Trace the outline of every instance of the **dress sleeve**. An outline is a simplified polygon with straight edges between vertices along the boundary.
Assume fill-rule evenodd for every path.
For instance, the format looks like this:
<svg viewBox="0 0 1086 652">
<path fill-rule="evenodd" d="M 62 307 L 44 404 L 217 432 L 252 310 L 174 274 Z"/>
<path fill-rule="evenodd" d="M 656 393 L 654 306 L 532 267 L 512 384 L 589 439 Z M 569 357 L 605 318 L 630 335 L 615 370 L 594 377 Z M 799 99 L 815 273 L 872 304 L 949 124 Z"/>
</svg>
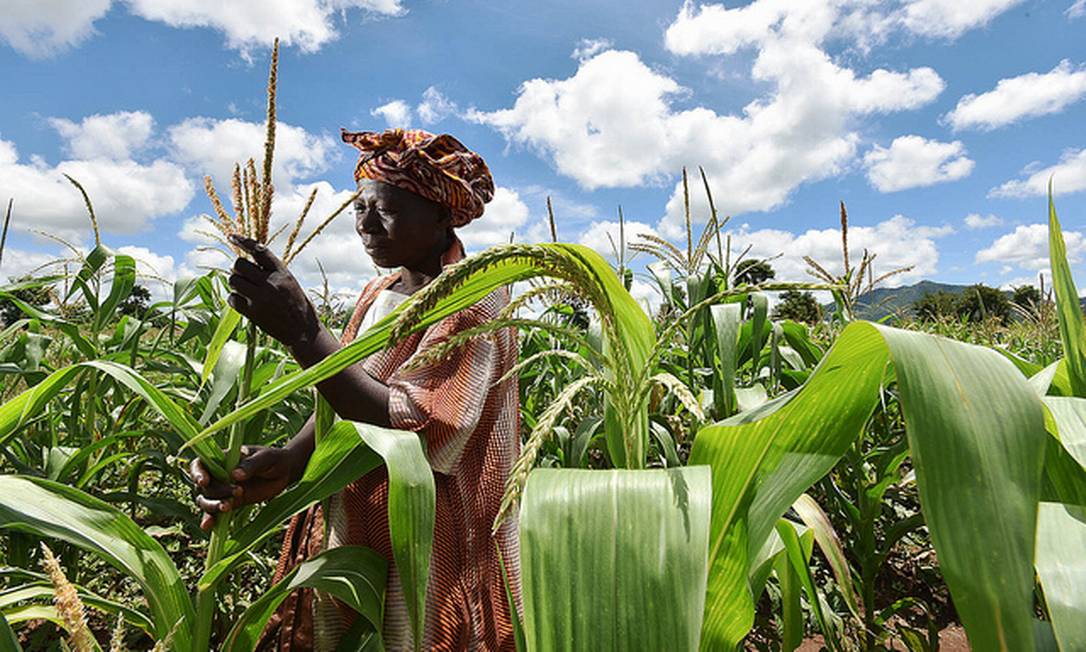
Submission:
<svg viewBox="0 0 1086 652">
<path fill-rule="evenodd" d="M 498 349 L 492 340 L 484 335 L 470 340 L 447 355 L 424 366 L 408 371 L 396 371 L 388 380 L 390 421 L 393 428 L 418 432 L 424 438 L 431 467 L 437 472 L 451 474 L 455 472 L 462 454 L 477 426 L 493 384 L 500 376 Z M 447 340 L 450 336 L 481 324 L 494 316 L 483 302 L 450 316 L 428 329 L 419 344 L 415 355 Z"/>
</svg>

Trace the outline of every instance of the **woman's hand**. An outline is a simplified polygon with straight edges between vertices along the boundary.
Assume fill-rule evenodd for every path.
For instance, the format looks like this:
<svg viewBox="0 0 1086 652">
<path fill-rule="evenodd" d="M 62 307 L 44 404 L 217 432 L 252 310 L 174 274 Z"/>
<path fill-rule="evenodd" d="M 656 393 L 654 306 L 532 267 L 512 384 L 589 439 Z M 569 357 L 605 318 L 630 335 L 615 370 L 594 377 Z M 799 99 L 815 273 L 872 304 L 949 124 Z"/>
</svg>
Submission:
<svg viewBox="0 0 1086 652">
<path fill-rule="evenodd" d="M 316 311 L 296 279 L 279 259 L 265 246 L 249 238 L 230 236 L 231 242 L 248 253 L 254 262 L 238 257 L 228 281 L 233 291 L 228 298 L 228 304 L 253 322 L 264 332 L 289 347 L 314 338 L 321 328 Z"/>
<path fill-rule="evenodd" d="M 305 466 L 300 464 L 298 453 L 287 448 L 256 446 L 243 446 L 241 450 L 241 460 L 230 476 L 236 484 L 227 484 L 214 479 L 198 457 L 190 463 L 189 474 L 197 489 L 196 503 L 205 513 L 201 523 L 201 529 L 209 530 L 214 523 L 214 516 L 247 505 L 265 501 L 279 494 L 288 486 L 300 478 Z"/>
</svg>

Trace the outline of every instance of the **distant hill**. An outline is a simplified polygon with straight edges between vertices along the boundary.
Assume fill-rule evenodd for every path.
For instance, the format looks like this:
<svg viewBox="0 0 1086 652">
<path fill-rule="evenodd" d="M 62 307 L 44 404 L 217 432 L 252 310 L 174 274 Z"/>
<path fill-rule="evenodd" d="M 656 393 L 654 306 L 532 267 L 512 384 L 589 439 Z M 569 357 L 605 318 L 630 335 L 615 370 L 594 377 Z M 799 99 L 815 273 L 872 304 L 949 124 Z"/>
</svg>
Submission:
<svg viewBox="0 0 1086 652">
<path fill-rule="evenodd" d="M 945 292 L 956 295 L 964 291 L 969 286 L 934 282 L 924 280 L 913 285 L 893 288 L 879 288 L 861 295 L 857 303 L 857 318 L 876 321 L 888 315 L 904 313 L 909 313 L 912 305 L 926 294 L 940 292 Z M 823 305 L 824 313 L 832 309 L 834 304 L 832 302 Z M 1086 310 L 1086 297 L 1080 299 L 1080 304 Z M 1012 293 L 1007 292 L 1008 297 Z"/>
<path fill-rule="evenodd" d="M 910 286 L 904 286 L 893 288 L 877 288 L 860 296 L 857 302 L 856 309 L 857 317 L 870 320 L 877 320 L 889 315 L 908 311 L 912 304 L 927 294 L 932 294 L 940 291 L 958 295 L 969 286 L 941 283 L 924 280 Z"/>
</svg>

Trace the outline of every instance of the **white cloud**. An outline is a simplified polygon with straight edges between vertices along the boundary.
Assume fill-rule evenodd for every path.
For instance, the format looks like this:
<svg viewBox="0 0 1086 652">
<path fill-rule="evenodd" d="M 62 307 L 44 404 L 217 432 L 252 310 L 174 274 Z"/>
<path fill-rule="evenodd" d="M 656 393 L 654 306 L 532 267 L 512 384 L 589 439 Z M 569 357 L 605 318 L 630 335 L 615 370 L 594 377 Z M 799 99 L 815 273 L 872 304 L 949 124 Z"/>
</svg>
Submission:
<svg viewBox="0 0 1086 652">
<path fill-rule="evenodd" d="M 1086 15 L 1086 0 L 1076 0 L 1065 12 L 1068 18 L 1073 19 Z"/>
<path fill-rule="evenodd" d="M 65 160 L 52 167 L 36 156 L 29 162 L 20 162 L 15 144 L 0 139 L 0 196 L 15 198 L 12 222 L 14 228 L 34 228 L 70 238 L 89 232 L 89 221 L 81 194 L 61 175 L 65 172 L 78 180 L 90 195 L 102 231 L 130 233 L 142 230 L 153 218 L 178 212 L 186 206 L 196 193 L 193 186 L 181 167 L 172 162 L 160 159 L 146 164 L 130 160 L 93 159 L 89 160 Z"/>
<path fill-rule="evenodd" d="M 865 248 L 876 256 L 873 267 L 875 276 L 903 267 L 914 266 L 911 271 L 890 277 L 885 283 L 889 288 L 912 283 L 937 272 L 939 253 L 935 240 L 954 232 L 949 226 L 935 227 L 917 226 L 914 220 L 899 214 L 872 226 L 850 226 L 848 233 L 851 264 L 856 265 L 861 258 Z M 732 253 L 741 251 L 749 245 L 751 249 L 748 257 L 758 259 L 781 255 L 770 263 L 777 272 L 776 280 L 785 281 L 809 281 L 813 278 L 806 273 L 807 266 L 802 256 L 809 256 L 835 276 L 843 273 L 840 230 L 835 229 L 809 230 L 801 234 L 775 229 L 750 230 L 746 224 L 732 233 Z"/>
<path fill-rule="evenodd" d="M 1073 66 L 1069 60 L 1064 59 L 1048 73 L 1031 73 L 1000 80 L 993 90 L 979 95 L 969 94 L 960 99 L 955 109 L 945 116 L 945 120 L 956 130 L 971 128 L 989 130 L 1004 126 L 1025 118 L 1060 112 L 1068 106 L 1086 96 L 1086 68 Z"/>
<path fill-rule="evenodd" d="M 26 275 L 40 274 L 41 270 L 53 262 L 64 257 L 63 253 L 52 254 L 39 251 L 24 250 L 11 247 L 10 243 L 5 248 L 3 258 L 0 262 L 0 285 L 4 285 L 6 280 L 14 280 Z"/>
<path fill-rule="evenodd" d="M 855 71 L 832 60 L 822 48 L 823 41 L 870 22 L 843 4 L 759 0 L 744 7 L 729 10 L 720 5 L 684 5 L 667 31 L 665 42 L 671 52 L 686 55 L 727 54 L 746 48 L 757 49 L 749 77 L 767 91 L 738 112 L 725 115 L 703 105 L 679 110 L 676 103 L 687 103 L 692 91 L 646 63 L 633 51 L 603 50 L 581 60 L 574 75 L 564 79 L 532 79 L 522 83 L 512 107 L 488 112 L 472 109 L 465 117 L 499 130 L 510 143 L 526 146 L 552 161 L 557 171 L 588 189 L 666 184 L 685 166 L 695 173 L 699 164 L 705 168 L 721 214 L 768 210 L 783 204 L 798 185 L 843 173 L 853 163 L 860 138 L 854 127 L 857 118 L 870 114 L 913 109 L 931 102 L 945 86 L 933 69 Z M 677 236 L 682 219 L 681 185 L 674 181 L 674 188 L 659 230 L 668 236 Z M 706 220 L 705 201 L 695 191 L 698 222 Z"/>
<path fill-rule="evenodd" d="M 427 125 L 436 123 L 448 116 L 458 113 L 457 105 L 445 96 L 434 86 L 430 86 L 423 93 L 422 100 L 416 107 L 417 114 L 422 122 Z"/>
<path fill-rule="evenodd" d="M 221 196 L 229 195 L 229 181 L 236 163 L 243 163 L 250 157 L 254 159 L 259 170 L 265 137 L 265 124 L 232 119 L 219 120 L 203 117 L 187 118 L 166 131 L 175 158 L 200 176 L 210 174 L 214 178 Z M 288 194 L 296 181 L 307 179 L 325 170 L 337 154 L 335 143 L 329 136 L 311 134 L 302 128 L 278 122 L 276 129 L 276 147 L 273 162 L 273 181 L 277 190 Z"/>
<path fill-rule="evenodd" d="M 240 50 L 246 57 L 254 48 L 270 46 L 277 34 L 285 45 L 295 45 L 305 52 L 313 52 L 338 37 L 335 20 L 338 13 L 357 8 L 376 15 L 398 16 L 406 12 L 399 0 L 234 0 L 228 3 L 217 0 L 127 0 L 131 12 L 146 19 L 163 22 L 173 27 L 208 27 L 223 32 L 229 47 Z"/>
<path fill-rule="evenodd" d="M 84 159 L 105 158 L 115 160 L 129 159 L 132 154 L 145 146 L 153 131 L 154 121 L 150 114 L 142 111 L 107 114 L 97 114 L 85 117 L 78 124 L 65 118 L 50 118 L 49 122 L 67 142 L 66 149 L 72 157 Z"/>
<path fill-rule="evenodd" d="M 908 135 L 895 138 L 888 149 L 876 144 L 864 157 L 864 163 L 867 168 L 867 177 L 871 184 L 881 192 L 891 192 L 960 179 L 969 175 L 973 170 L 975 162 L 967 157 L 963 144 L 959 140 L 948 143 L 931 140 L 915 135 Z"/>
<path fill-rule="evenodd" d="M 1068 194 L 1086 189 L 1086 148 L 1079 150 L 1068 149 L 1062 155 L 1059 163 L 1042 169 L 1037 169 L 1038 164 L 1032 164 L 1023 170 L 1023 175 L 1029 175 L 1022 179 L 1010 180 L 990 191 L 988 195 L 992 197 L 1017 198 L 1035 196 L 1044 196 L 1047 192 L 1049 180 L 1052 179 L 1053 195 Z"/>
<path fill-rule="evenodd" d="M 1022 2 L 1022 0 L 913 0 L 904 6 L 901 20 L 906 28 L 919 35 L 955 39 L 967 31 L 987 24 L 997 16 Z"/>
<path fill-rule="evenodd" d="M 603 38 L 584 38 L 579 41 L 577 46 L 571 54 L 571 57 L 579 61 L 591 58 L 602 51 L 612 48 L 614 42 L 609 39 Z"/>
<path fill-rule="evenodd" d="M 1047 224 L 1018 225 L 1014 231 L 998 238 L 988 247 L 977 252 L 975 259 L 976 263 L 995 262 L 1003 265 L 1017 267 L 1024 270 L 1039 271 L 1049 269 L 1048 246 L 1048 229 Z M 1086 240 L 1079 231 L 1063 231 L 1069 262 L 1073 264 L 1081 262 L 1086 251 Z"/>
<path fill-rule="evenodd" d="M 494 245 L 508 243 L 512 232 L 520 235 L 528 222 L 530 213 L 528 206 L 522 201 L 518 192 L 509 188 L 497 187 L 493 199 L 486 204 L 484 214 L 473 222 L 457 230 L 457 234 L 467 250 L 480 250 Z M 514 238 L 523 242 L 524 238 Z"/>
<path fill-rule="evenodd" d="M 179 28 L 206 27 L 221 31 L 225 35 L 228 47 L 240 50 L 247 59 L 255 47 L 270 47 L 277 34 L 285 45 L 294 45 L 306 52 L 313 52 L 338 37 L 336 17 L 356 8 L 368 16 L 399 16 L 407 13 L 400 0 L 233 0 L 226 2 L 215 0 L 128 0 L 123 4 L 131 14 Z M 33 57 L 49 56 L 79 44 L 94 33 L 93 24 L 110 9 L 113 0 L 8 0 L 4 5 L 4 15 L 0 25 L 0 38 L 22 54 Z"/>
<path fill-rule="evenodd" d="M 612 260 L 616 259 L 615 253 L 620 245 L 621 238 L 624 234 L 627 251 L 626 256 L 628 261 L 635 252 L 628 251 L 629 246 L 634 243 L 641 242 L 641 235 L 647 235 L 658 236 L 657 231 L 647 224 L 634 221 L 624 221 L 621 233 L 619 221 L 595 221 L 580 236 L 579 243 L 592 248 L 605 257 Z"/>
<path fill-rule="evenodd" d="M 371 110 L 370 115 L 384 119 L 390 128 L 404 128 L 409 127 L 412 121 L 412 111 L 410 106 L 402 100 L 396 99 Z"/>
<path fill-rule="evenodd" d="M 984 216 L 974 213 L 967 215 L 963 220 L 968 229 L 982 229 L 1001 225 L 1003 221 L 1001 218 L 993 214 Z"/>
<path fill-rule="evenodd" d="M 79 44 L 94 33 L 93 23 L 107 13 L 111 5 L 111 0 L 52 0 L 48 2 L 37 0 L 7 0 L 3 7 L 3 18 L 0 22 L 0 38 L 17 51 L 26 56 L 38 58 L 53 55 Z"/>
<path fill-rule="evenodd" d="M 605 51 L 581 63 L 575 75 L 565 80 L 533 79 L 523 83 L 513 107 L 492 112 L 468 111 L 467 118 L 496 128 L 512 142 L 529 146 L 552 160 L 558 171 L 588 189 L 661 183 L 685 165 L 692 170 L 704 164 L 722 214 L 770 209 L 781 204 L 798 184 L 841 173 L 854 156 L 858 136 L 847 128 L 851 116 L 911 108 L 927 103 L 941 91 L 944 83 L 931 69 L 923 68 L 901 73 L 879 70 L 863 78 L 833 63 L 825 53 L 811 45 L 780 41 L 762 48 L 752 73 L 755 78 L 773 83 L 777 90 L 768 98 L 750 103 L 741 115 L 721 115 L 703 106 L 678 112 L 671 107 L 671 98 L 684 91 L 676 81 L 647 67 L 634 52 Z M 668 220 L 660 229 L 673 236 L 681 219 L 681 187 L 677 184 L 667 207 Z"/>
</svg>

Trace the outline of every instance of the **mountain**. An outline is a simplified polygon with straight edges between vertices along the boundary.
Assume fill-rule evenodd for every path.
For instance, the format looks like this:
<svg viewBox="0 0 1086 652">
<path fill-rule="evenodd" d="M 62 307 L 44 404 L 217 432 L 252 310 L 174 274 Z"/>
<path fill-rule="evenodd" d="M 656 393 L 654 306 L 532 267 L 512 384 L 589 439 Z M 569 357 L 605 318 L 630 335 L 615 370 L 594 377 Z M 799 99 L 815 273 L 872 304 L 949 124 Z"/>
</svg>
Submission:
<svg viewBox="0 0 1086 652">
<path fill-rule="evenodd" d="M 911 312 L 911 306 L 925 295 L 942 292 L 958 295 L 970 286 L 941 283 L 924 280 L 913 285 L 891 288 L 879 288 L 861 295 L 857 301 L 856 310 L 857 318 L 876 321 L 888 315 Z M 823 305 L 823 314 L 828 314 L 835 305 L 831 302 Z M 1080 304 L 1086 311 L 1086 297 L 1081 297 Z M 1005 293 L 1009 298 L 1012 292 Z"/>
<path fill-rule="evenodd" d="M 877 320 L 886 316 L 909 310 L 913 304 L 925 295 L 940 292 L 959 294 L 969 286 L 940 283 L 924 280 L 910 286 L 904 286 L 893 288 L 877 288 L 860 296 L 856 305 L 857 318 L 871 320 Z"/>
</svg>

